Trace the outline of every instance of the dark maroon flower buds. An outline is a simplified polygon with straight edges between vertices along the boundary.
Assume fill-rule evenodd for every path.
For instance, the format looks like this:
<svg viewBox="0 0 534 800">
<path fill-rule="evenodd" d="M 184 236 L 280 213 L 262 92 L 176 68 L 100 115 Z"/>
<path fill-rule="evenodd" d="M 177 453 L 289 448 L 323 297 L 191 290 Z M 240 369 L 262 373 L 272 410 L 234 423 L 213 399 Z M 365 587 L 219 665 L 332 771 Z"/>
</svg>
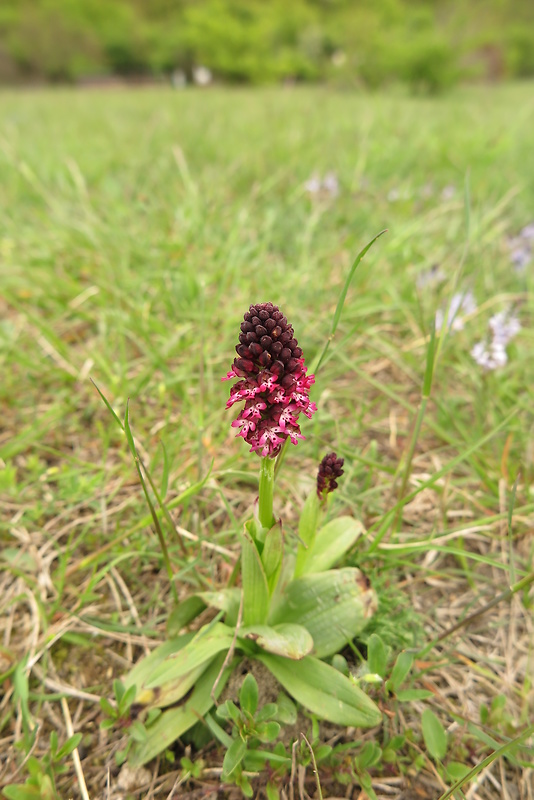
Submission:
<svg viewBox="0 0 534 800">
<path fill-rule="evenodd" d="M 344 470 L 342 469 L 344 462 L 344 458 L 337 458 L 337 453 L 333 452 L 326 455 L 322 460 L 319 467 L 317 478 L 317 493 L 320 499 L 325 498 L 327 494 L 338 487 L 337 479 L 343 474 Z"/>
<path fill-rule="evenodd" d="M 243 437 L 251 447 L 263 457 L 275 457 L 288 437 L 295 445 L 301 437 L 298 418 L 301 411 L 310 418 L 317 408 L 309 399 L 309 390 L 315 379 L 313 375 L 308 376 L 302 352 L 294 335 L 294 330 L 277 306 L 269 302 L 251 305 L 241 324 L 240 343 L 236 347 L 237 357 L 225 379 L 242 378 L 231 390 L 227 408 L 240 401 L 245 400 L 245 407 L 231 426 L 240 428 L 238 435 Z"/>
</svg>

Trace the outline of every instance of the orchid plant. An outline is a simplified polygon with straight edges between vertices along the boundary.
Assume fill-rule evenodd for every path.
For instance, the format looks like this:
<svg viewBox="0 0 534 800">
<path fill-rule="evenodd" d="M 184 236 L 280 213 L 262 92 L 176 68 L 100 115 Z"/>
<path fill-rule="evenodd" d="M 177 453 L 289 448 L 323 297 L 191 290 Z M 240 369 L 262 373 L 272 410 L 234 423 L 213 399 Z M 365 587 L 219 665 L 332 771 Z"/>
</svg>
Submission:
<svg viewBox="0 0 534 800">
<path fill-rule="evenodd" d="M 285 533 L 282 521 L 272 512 L 276 461 L 288 441 L 296 445 L 303 437 L 300 430 L 300 413 L 311 419 L 317 408 L 308 395 L 315 379 L 308 371 L 292 326 L 277 305 L 270 302 L 251 305 L 241 324 L 236 358 L 224 380 L 235 380 L 226 407 L 245 402 L 233 425 L 259 459 L 259 490 L 254 512 L 240 533 L 241 553 L 239 571 L 223 589 L 196 592 L 179 603 L 170 616 L 170 628 L 176 633 L 133 667 L 120 688 L 133 701 L 130 709 L 132 741 L 130 761 L 139 766 L 162 752 L 200 720 L 208 718 L 233 670 L 245 658 L 262 663 L 285 691 L 310 713 L 341 726 L 370 727 L 381 721 L 380 710 L 356 682 L 333 666 L 330 660 L 360 632 L 377 607 L 376 594 L 359 568 L 335 566 L 364 532 L 361 523 L 348 515 L 325 521 L 329 498 L 343 472 L 343 461 L 334 453 L 327 454 L 319 465 L 316 488 L 308 495 L 301 513 L 295 546 Z M 212 620 L 195 631 L 183 632 L 207 608 L 214 609 Z"/>
</svg>

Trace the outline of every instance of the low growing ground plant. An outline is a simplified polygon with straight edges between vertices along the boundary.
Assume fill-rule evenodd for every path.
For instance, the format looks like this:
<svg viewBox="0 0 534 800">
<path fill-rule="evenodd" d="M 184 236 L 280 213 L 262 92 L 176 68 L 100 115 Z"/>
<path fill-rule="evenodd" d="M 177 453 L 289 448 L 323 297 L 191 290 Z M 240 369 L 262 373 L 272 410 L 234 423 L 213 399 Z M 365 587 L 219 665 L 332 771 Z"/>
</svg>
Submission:
<svg viewBox="0 0 534 800">
<path fill-rule="evenodd" d="M 338 566 L 365 531 L 360 521 L 348 516 L 329 517 L 330 499 L 343 472 L 343 459 L 327 452 L 319 464 L 315 485 L 303 507 L 296 536 L 291 538 L 273 509 L 276 466 L 289 442 L 296 445 L 301 438 L 300 415 L 311 418 L 317 409 L 309 394 L 316 377 L 308 373 L 302 348 L 298 344 L 293 327 L 277 305 L 267 302 L 251 305 L 241 324 L 234 362 L 224 380 L 238 380 L 231 388 L 227 408 L 245 402 L 233 424 L 259 462 L 258 494 L 250 518 L 238 532 L 241 555 L 226 587 L 194 592 L 181 600 L 169 615 L 167 640 L 135 665 L 123 680 L 115 683 L 116 707 L 103 699 L 102 707 L 109 717 L 103 725 L 126 724 L 130 738 L 127 755 L 131 764 L 139 767 L 163 752 L 202 720 L 227 749 L 222 778 L 237 782 L 247 796 L 252 791 L 241 766 L 250 744 L 275 740 L 280 728 L 278 706 L 270 703 L 256 714 L 258 689 L 253 675 L 246 676 L 240 692 L 240 708 L 229 699 L 218 707 L 218 723 L 211 714 L 233 671 L 246 659 L 248 664 L 261 664 L 285 692 L 310 714 L 341 727 L 368 728 L 380 724 L 382 712 L 368 695 L 334 657 L 360 633 L 377 608 L 377 596 L 368 579 L 357 567 Z M 184 632 L 207 608 L 212 609 L 212 619 L 193 630 Z M 223 720 L 232 723 L 236 735 L 233 739 L 220 727 Z M 124 427 L 134 452 L 135 448 L 126 413 Z M 172 570 L 162 534 L 163 555 L 171 574 Z M 339 320 L 345 292 L 341 297 L 333 327 Z M 273 753 L 272 760 L 287 761 L 287 755 Z M 358 256 L 348 280 L 371 243 Z"/>
</svg>

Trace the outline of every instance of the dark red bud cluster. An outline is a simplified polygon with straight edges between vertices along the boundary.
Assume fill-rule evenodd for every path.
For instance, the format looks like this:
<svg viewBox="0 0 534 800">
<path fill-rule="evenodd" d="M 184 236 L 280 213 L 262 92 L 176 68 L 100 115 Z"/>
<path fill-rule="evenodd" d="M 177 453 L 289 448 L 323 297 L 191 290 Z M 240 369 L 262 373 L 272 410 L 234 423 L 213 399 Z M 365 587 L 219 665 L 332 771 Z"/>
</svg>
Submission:
<svg viewBox="0 0 534 800">
<path fill-rule="evenodd" d="M 278 377 L 278 384 L 288 389 L 295 383 L 292 374 L 301 367 L 302 350 L 298 345 L 292 326 L 276 305 L 269 302 L 250 306 L 249 310 L 244 316 L 239 337 L 239 343 L 236 347 L 238 357 L 234 362 L 234 368 L 245 373 L 257 373 L 264 368 Z"/>
<path fill-rule="evenodd" d="M 317 494 L 321 499 L 328 493 L 332 491 L 338 487 L 337 479 L 343 474 L 344 470 L 342 469 L 344 462 L 344 458 L 337 458 L 337 453 L 333 452 L 326 455 L 322 460 L 319 467 L 317 478 Z"/>
</svg>

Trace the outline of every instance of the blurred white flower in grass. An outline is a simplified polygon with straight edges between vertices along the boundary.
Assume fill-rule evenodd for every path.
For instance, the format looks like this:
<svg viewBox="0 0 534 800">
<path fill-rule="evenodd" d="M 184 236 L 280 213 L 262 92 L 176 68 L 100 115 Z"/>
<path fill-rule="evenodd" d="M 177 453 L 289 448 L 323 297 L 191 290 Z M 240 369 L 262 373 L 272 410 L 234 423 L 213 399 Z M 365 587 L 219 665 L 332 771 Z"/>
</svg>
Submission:
<svg viewBox="0 0 534 800">
<path fill-rule="evenodd" d="M 436 310 L 435 325 L 437 331 L 440 331 L 445 325 L 448 330 L 458 331 L 463 330 L 465 323 L 464 317 L 476 312 L 477 306 L 473 293 L 469 291 L 457 293 L 453 295 L 447 308 Z"/>
<path fill-rule="evenodd" d="M 520 323 L 517 317 L 512 314 L 509 310 L 505 310 L 496 314 L 489 319 L 489 326 L 491 333 L 491 340 L 486 342 L 482 341 L 475 344 L 471 351 L 471 355 L 478 365 L 482 367 L 486 370 L 494 370 L 507 364 L 508 358 L 506 348 L 509 342 L 518 334 L 521 329 Z"/>
<path fill-rule="evenodd" d="M 312 196 L 325 195 L 332 197 L 337 197 L 339 193 L 339 184 L 338 179 L 335 173 L 331 171 L 325 174 L 324 178 L 321 178 L 317 173 L 313 173 L 311 177 L 304 183 L 304 189 Z"/>
</svg>

